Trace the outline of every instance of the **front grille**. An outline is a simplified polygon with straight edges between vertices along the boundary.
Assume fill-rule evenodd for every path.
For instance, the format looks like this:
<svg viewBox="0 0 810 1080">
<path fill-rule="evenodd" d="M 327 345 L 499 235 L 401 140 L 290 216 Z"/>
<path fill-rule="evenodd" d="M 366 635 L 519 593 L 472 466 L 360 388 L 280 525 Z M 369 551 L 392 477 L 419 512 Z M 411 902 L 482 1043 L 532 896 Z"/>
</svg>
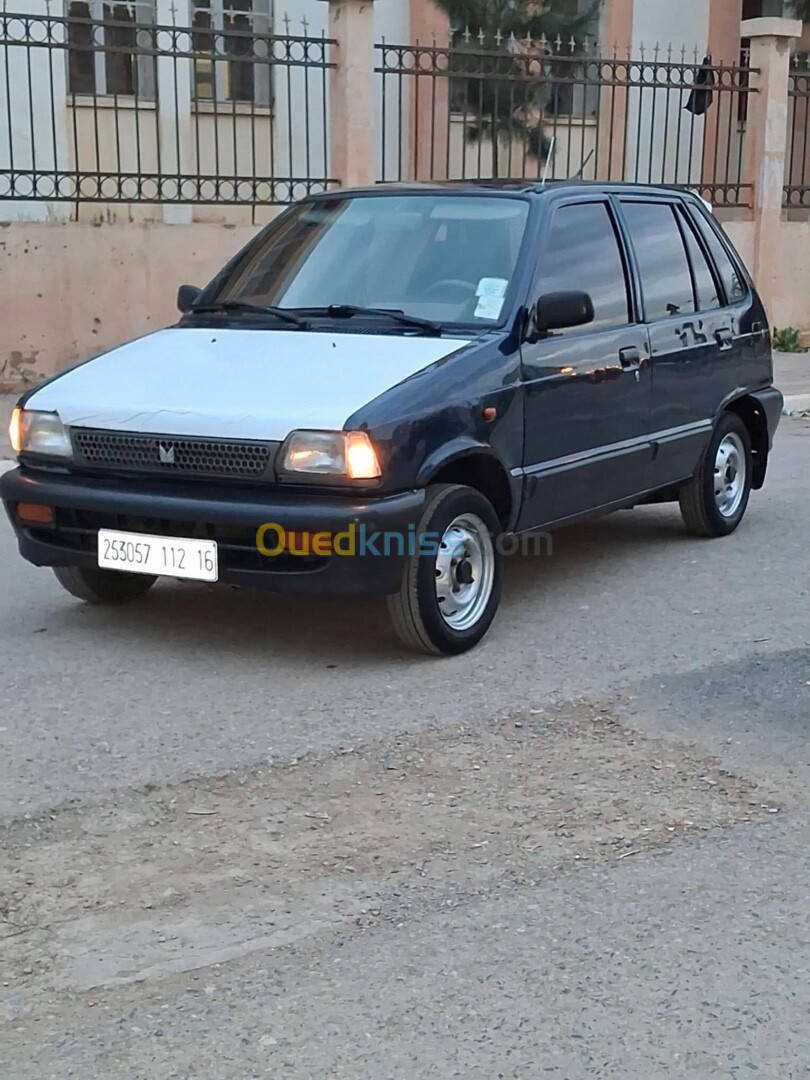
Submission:
<svg viewBox="0 0 810 1080">
<path fill-rule="evenodd" d="M 155 475 L 183 475 L 209 478 L 272 479 L 272 459 L 280 443 L 229 441 L 121 432 L 84 428 L 76 428 L 71 432 L 76 463 L 86 467 L 108 471 L 147 473 Z"/>
</svg>

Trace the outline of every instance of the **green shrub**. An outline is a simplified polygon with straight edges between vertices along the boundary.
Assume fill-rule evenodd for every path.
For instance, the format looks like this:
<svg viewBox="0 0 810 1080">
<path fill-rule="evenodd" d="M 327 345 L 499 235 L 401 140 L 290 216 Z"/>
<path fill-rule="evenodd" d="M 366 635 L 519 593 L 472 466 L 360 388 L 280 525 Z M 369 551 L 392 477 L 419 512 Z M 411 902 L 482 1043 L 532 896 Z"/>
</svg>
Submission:
<svg viewBox="0 0 810 1080">
<path fill-rule="evenodd" d="M 780 329 L 774 328 L 773 335 L 773 345 L 774 349 L 781 352 L 796 353 L 807 351 L 801 342 L 800 332 L 792 326 Z"/>
</svg>

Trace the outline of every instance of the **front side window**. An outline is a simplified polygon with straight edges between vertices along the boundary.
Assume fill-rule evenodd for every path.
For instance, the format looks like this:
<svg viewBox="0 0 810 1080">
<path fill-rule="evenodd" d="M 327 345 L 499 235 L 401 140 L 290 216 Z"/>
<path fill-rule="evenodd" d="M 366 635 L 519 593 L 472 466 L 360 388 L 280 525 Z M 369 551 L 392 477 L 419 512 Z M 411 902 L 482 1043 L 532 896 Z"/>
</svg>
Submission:
<svg viewBox="0 0 810 1080">
<path fill-rule="evenodd" d="M 540 278 L 537 290 L 538 297 L 548 293 L 564 291 L 583 291 L 589 294 L 593 302 L 595 314 L 594 321 L 585 327 L 566 332 L 572 333 L 625 324 L 629 321 L 627 287 L 624 267 L 614 227 L 607 205 L 602 202 L 572 204 L 559 208 L 554 214 L 540 264 Z"/>
<path fill-rule="evenodd" d="M 528 217 L 529 203 L 524 198 L 425 194 L 348 197 L 298 204 L 246 250 L 206 300 L 215 303 L 238 301 L 296 309 L 324 309 L 334 305 L 383 308 L 442 323 L 457 323 L 480 327 L 498 325 L 506 314 L 510 289 Z"/>
<path fill-rule="evenodd" d="M 636 256 L 640 274 L 646 321 L 650 322 L 695 312 L 695 306 L 691 275 L 682 236 L 675 218 L 674 207 L 666 203 L 640 202 L 622 202 L 622 208 Z"/>
</svg>

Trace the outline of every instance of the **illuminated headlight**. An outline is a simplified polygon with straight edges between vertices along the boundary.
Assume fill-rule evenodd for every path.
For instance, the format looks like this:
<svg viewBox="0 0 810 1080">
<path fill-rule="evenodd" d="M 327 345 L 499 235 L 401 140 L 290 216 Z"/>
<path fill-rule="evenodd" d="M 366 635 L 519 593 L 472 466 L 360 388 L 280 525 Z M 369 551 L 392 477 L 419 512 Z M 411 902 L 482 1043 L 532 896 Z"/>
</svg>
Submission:
<svg viewBox="0 0 810 1080">
<path fill-rule="evenodd" d="M 361 431 L 339 432 L 317 431 L 296 431 L 289 436 L 281 450 L 280 459 L 280 473 L 299 474 L 303 478 L 363 480 L 371 480 L 380 477 L 381 471 L 375 450 L 368 435 Z"/>
<path fill-rule="evenodd" d="M 33 454 L 52 457 L 72 457 L 72 449 L 70 439 L 58 413 L 24 409 L 18 406 L 13 409 L 9 431 L 12 450 L 18 454 Z"/>
</svg>

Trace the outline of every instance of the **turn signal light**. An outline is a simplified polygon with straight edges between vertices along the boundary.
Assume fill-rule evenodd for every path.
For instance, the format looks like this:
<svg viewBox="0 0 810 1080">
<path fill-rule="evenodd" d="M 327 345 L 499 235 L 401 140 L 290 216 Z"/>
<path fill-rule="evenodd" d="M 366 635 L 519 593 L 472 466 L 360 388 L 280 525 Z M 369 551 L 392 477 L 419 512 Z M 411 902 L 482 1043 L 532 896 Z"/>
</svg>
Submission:
<svg viewBox="0 0 810 1080">
<path fill-rule="evenodd" d="M 361 431 L 347 432 L 345 453 L 346 457 L 346 467 L 349 477 L 353 479 L 372 479 L 377 478 L 382 474 L 375 450 L 367 434 Z"/>
<path fill-rule="evenodd" d="M 22 448 L 22 411 L 21 407 L 17 406 L 12 411 L 9 428 L 9 437 L 12 450 L 15 454 L 20 453 Z"/>
<path fill-rule="evenodd" d="M 54 525 L 55 519 L 53 507 L 32 503 L 18 503 L 16 509 L 17 516 L 21 523 L 29 525 Z"/>
</svg>

